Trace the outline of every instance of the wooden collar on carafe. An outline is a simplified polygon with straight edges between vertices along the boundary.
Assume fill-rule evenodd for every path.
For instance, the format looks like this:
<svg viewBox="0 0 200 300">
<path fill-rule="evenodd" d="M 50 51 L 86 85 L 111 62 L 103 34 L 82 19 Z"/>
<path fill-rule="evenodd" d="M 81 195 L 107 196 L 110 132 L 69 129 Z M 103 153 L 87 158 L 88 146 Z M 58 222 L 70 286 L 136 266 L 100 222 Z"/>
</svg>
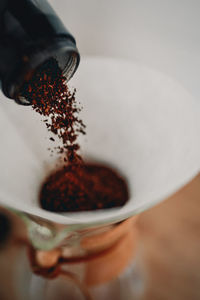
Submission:
<svg viewBox="0 0 200 300">
<path fill-rule="evenodd" d="M 83 283 L 87 286 L 93 286 L 105 283 L 117 277 L 128 265 L 134 257 L 136 245 L 137 231 L 134 225 L 137 219 L 137 215 L 113 226 L 112 225 L 110 230 L 96 234 L 90 235 L 82 238 L 80 242 L 80 247 L 87 253 L 83 256 L 68 256 L 65 248 L 59 248 L 49 251 L 42 251 L 29 248 L 29 256 L 32 269 L 34 273 L 47 278 L 54 278 L 60 275 L 63 265 L 72 264 L 77 264 L 84 263 L 84 274 Z"/>
</svg>

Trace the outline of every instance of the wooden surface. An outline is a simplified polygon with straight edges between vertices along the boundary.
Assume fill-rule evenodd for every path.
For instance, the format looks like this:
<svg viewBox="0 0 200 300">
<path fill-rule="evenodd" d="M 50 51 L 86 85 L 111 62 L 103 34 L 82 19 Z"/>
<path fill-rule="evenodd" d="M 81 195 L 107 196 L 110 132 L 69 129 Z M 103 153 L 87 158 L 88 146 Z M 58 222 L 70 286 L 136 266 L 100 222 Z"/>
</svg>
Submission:
<svg viewBox="0 0 200 300">
<path fill-rule="evenodd" d="M 144 300 L 200 300 L 200 176 L 197 176 L 194 180 L 177 193 L 162 203 L 146 212 L 141 214 L 138 225 L 140 234 L 139 249 L 140 257 L 142 262 L 141 264 L 144 270 L 146 287 L 145 291 Z"/>
<path fill-rule="evenodd" d="M 138 221 L 137 226 L 139 233 L 138 251 L 140 267 L 144 276 L 145 290 L 141 300 L 200 300 L 200 175 L 181 190 L 171 197 L 155 207 L 141 214 Z M 12 262 L 15 258 L 15 247 L 12 242 L 12 237 L 5 248 L 0 248 L 0 265 L 1 269 L 0 276 L 0 300 L 6 300 L 15 299 L 12 289 L 14 285 L 12 281 Z M 13 225 L 13 235 L 24 236 L 24 228 L 19 220 L 10 214 Z"/>
</svg>

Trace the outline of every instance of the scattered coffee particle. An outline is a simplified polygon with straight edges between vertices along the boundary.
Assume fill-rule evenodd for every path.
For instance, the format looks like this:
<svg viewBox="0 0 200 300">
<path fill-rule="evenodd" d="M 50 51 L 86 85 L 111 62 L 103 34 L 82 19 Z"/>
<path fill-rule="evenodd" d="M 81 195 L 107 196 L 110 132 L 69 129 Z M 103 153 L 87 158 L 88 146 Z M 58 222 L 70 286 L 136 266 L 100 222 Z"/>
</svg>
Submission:
<svg viewBox="0 0 200 300">
<path fill-rule="evenodd" d="M 93 164 L 71 165 L 64 165 L 61 169 L 55 171 L 47 178 L 42 186 L 40 194 L 40 203 L 43 208 L 49 211 L 58 212 L 65 212 L 86 211 L 123 206 L 128 201 L 128 188 L 125 180 L 115 171 L 108 167 L 103 165 Z"/>
</svg>

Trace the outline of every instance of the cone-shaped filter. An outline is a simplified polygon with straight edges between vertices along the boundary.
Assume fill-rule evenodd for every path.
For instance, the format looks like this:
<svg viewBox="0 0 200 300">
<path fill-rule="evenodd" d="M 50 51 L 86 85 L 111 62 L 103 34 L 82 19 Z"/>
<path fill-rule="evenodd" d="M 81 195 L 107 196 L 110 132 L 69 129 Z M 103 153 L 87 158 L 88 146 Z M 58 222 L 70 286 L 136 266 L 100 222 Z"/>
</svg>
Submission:
<svg viewBox="0 0 200 300">
<path fill-rule="evenodd" d="M 83 156 L 105 162 L 116 168 L 127 178 L 130 191 L 130 199 L 124 207 L 115 209 L 88 212 L 59 214 L 45 211 L 38 206 L 38 195 L 41 183 L 55 157 L 51 158 L 47 150 L 49 143 L 47 131 L 44 124 L 40 121 L 41 117 L 29 107 L 22 107 L 1 98 L 0 106 L 0 134 L 1 138 L 0 157 L 0 204 L 9 207 L 62 224 L 86 224 L 117 221 L 144 210 L 169 196 L 189 181 L 199 172 L 200 162 L 200 141 L 199 137 L 200 121 L 200 105 L 178 83 L 162 74 L 134 63 L 102 58 L 86 58 L 82 62 L 78 73 L 72 84 L 78 89 L 77 98 L 84 108 L 81 116 L 87 126 L 87 136 L 80 139 Z"/>
</svg>

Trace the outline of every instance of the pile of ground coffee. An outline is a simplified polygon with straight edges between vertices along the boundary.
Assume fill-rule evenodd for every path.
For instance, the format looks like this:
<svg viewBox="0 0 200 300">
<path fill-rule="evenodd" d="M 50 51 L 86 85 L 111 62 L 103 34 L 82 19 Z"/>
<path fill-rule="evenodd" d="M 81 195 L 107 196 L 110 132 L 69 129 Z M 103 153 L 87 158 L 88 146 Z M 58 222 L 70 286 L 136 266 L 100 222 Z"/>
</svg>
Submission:
<svg viewBox="0 0 200 300">
<path fill-rule="evenodd" d="M 61 212 L 66 212 L 92 210 L 118 207 L 124 205 L 128 199 L 128 188 L 125 181 L 117 172 L 106 166 L 97 164 L 92 164 L 72 165 L 69 164 L 54 172 L 47 178 L 42 187 L 40 194 L 40 202 L 42 207 L 48 211 Z"/>
<path fill-rule="evenodd" d="M 78 116 L 80 109 L 77 104 L 75 97 L 75 91 L 71 93 L 66 84 L 66 80 L 56 60 L 51 58 L 39 67 L 34 73 L 30 80 L 25 83 L 20 92 L 20 96 L 26 98 L 31 103 L 34 110 L 41 115 L 45 117 L 44 121 L 49 131 L 61 140 L 62 145 L 56 147 L 58 152 L 64 155 L 65 164 L 62 168 L 53 172 L 45 181 L 42 186 L 39 200 L 42 207 L 47 210 L 57 212 L 66 212 L 90 210 L 116 207 L 124 205 L 128 198 L 128 189 L 125 180 L 114 171 L 107 166 L 91 164 L 85 164 L 81 157 L 77 152 L 80 147 L 77 142 L 77 138 L 80 133 L 85 134 L 85 126 Z M 51 141 L 55 141 L 54 137 L 50 137 Z"/>
</svg>

